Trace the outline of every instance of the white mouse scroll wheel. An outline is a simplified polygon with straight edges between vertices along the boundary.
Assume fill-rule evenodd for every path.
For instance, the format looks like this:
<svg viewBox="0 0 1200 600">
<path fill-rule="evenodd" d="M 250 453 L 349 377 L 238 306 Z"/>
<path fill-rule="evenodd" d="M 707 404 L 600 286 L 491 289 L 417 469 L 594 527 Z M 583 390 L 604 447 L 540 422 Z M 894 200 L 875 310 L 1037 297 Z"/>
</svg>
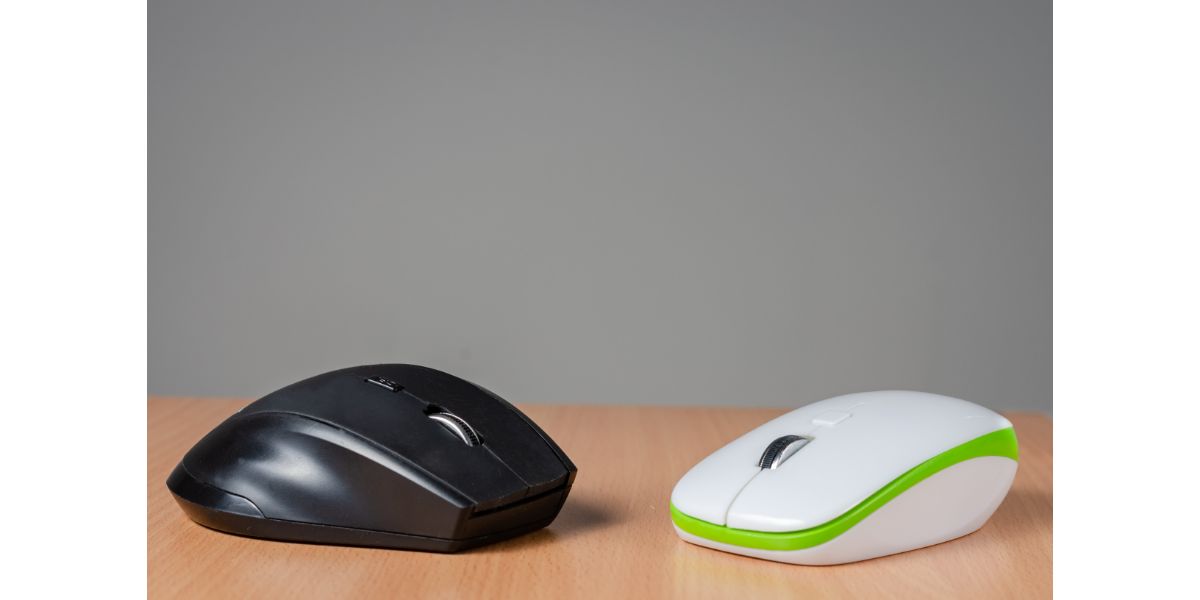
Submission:
<svg viewBox="0 0 1200 600">
<path fill-rule="evenodd" d="M 811 438 L 795 435 L 785 435 L 776 439 L 769 444 L 759 459 L 758 466 L 764 469 L 776 469 L 785 461 L 810 442 Z"/>
<path fill-rule="evenodd" d="M 432 413 L 428 415 L 430 419 L 434 420 L 454 434 L 469 446 L 476 446 L 481 444 L 481 438 L 474 428 L 469 425 L 465 420 L 458 416 L 446 411 Z"/>
</svg>

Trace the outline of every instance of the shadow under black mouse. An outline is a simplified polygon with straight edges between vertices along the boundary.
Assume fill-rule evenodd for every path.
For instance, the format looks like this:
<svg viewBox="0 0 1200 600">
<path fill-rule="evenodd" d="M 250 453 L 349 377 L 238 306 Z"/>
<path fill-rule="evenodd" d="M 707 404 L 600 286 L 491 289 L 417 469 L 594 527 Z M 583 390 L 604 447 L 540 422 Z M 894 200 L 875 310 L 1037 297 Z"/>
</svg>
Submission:
<svg viewBox="0 0 1200 600">
<path fill-rule="evenodd" d="M 167 480 L 167 486 L 190 518 L 207 527 L 244 536 L 300 542 L 371 546 L 450 553 L 495 542 L 545 527 L 555 519 L 569 492 L 577 469 L 560 448 L 522 412 L 486 389 L 443 372 L 414 365 L 372 365 L 334 371 L 287 386 L 245 407 L 206 435 L 186 455 Z"/>
</svg>

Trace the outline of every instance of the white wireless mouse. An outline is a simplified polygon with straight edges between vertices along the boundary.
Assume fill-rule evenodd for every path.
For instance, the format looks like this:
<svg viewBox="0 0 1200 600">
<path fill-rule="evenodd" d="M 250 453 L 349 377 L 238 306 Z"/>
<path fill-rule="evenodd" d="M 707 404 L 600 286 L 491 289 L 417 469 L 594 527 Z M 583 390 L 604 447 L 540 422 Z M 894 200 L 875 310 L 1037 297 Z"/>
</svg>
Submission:
<svg viewBox="0 0 1200 600">
<path fill-rule="evenodd" d="M 946 396 L 910 391 L 880 391 L 845 395 L 810 404 L 779 417 L 738 438 L 698 463 L 676 484 L 671 497 L 671 515 L 677 534 L 688 542 L 728 552 L 793 564 L 826 565 L 858 561 L 930 546 L 972 533 L 982 527 L 1008 493 L 1017 470 L 1018 446 L 1011 423 L 999 414 L 970 402 Z"/>
</svg>

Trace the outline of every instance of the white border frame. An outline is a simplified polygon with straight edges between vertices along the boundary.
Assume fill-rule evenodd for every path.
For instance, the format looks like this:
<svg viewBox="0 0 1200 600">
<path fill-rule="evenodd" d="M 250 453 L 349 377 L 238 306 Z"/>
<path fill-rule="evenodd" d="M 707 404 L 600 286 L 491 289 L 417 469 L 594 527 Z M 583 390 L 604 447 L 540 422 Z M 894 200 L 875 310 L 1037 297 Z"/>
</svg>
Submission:
<svg viewBox="0 0 1200 600">
<path fill-rule="evenodd" d="M 1055 366 L 1054 397 L 1056 448 L 1055 589 L 1069 597 L 1170 597 L 1192 588 L 1197 521 L 1190 508 L 1197 498 L 1196 433 L 1200 401 L 1196 386 L 1200 257 L 1198 200 L 1200 80 L 1200 4 L 1184 1 L 1119 2 L 1071 0 L 1055 5 L 1055 269 Z"/>
<path fill-rule="evenodd" d="M 11 553 L 4 573 L 8 596 L 133 596 L 146 594 L 146 59 L 146 6 L 135 2 L 88 2 L 6 3 L 0 9 L 0 60 L 4 77 L 0 105 L 0 203 L 0 252 L 4 284 L 0 302 L 4 317 L 2 355 L 6 428 L 0 436 L 0 470 L 4 477 L 5 542 Z"/>
<path fill-rule="evenodd" d="M 7 570 L 8 589 L 35 589 L 42 594 L 145 591 L 145 542 L 146 10 L 143 4 L 78 2 L 11 3 L 0 10 L 0 53 L 4 67 L 3 113 L 0 249 L 5 284 L 3 293 L 6 430 L 0 441 L 0 465 L 8 481 L 2 505 L 10 517 L 6 539 L 18 558 Z M 1195 2 L 1059 1 L 1055 7 L 1055 422 L 1057 442 L 1056 592 L 1074 595 L 1162 595 L 1189 587 L 1197 526 L 1188 509 L 1197 492 L 1195 460 L 1197 321 L 1197 140 L 1199 8 Z"/>
</svg>

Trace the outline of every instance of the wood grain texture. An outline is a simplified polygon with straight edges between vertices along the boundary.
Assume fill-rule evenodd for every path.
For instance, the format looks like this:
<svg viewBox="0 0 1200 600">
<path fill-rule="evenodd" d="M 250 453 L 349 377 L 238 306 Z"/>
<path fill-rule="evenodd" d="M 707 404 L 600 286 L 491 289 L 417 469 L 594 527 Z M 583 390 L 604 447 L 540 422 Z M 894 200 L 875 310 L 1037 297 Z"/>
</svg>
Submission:
<svg viewBox="0 0 1200 600">
<path fill-rule="evenodd" d="M 938 546 L 849 565 L 812 567 L 778 564 L 697 547 L 676 538 L 668 514 L 668 499 L 675 482 L 695 463 L 737 436 L 784 412 L 780 409 L 528 405 L 521 407 L 561 445 L 580 468 L 576 483 L 560 515 L 549 528 L 510 541 L 454 555 L 274 542 L 233 536 L 202 528 L 185 517 L 164 485 L 170 471 L 195 441 L 249 400 L 188 398 L 149 398 L 148 413 L 148 589 L 150 597 L 407 597 L 480 598 L 805 597 L 1034 598 L 1051 596 L 1052 448 L 1050 419 L 1036 414 L 1011 414 L 1022 452 L 1015 486 L 993 517 L 979 532 Z"/>
</svg>

